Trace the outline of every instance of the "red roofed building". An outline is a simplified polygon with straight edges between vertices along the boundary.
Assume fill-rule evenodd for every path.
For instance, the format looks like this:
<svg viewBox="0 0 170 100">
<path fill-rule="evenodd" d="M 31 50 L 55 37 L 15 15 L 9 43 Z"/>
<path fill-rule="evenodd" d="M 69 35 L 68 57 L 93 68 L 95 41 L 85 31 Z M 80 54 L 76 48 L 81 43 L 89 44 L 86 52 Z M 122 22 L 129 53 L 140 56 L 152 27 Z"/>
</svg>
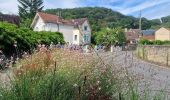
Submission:
<svg viewBox="0 0 170 100">
<path fill-rule="evenodd" d="M 65 42 L 71 44 L 82 45 L 91 43 L 91 30 L 89 22 L 87 18 L 74 19 L 66 20 L 56 15 L 49 14 L 41 12 L 38 12 L 35 17 L 31 25 L 34 31 L 46 31 L 57 32 L 61 32 L 63 34 Z"/>
<path fill-rule="evenodd" d="M 130 30 L 125 29 L 125 35 L 127 42 L 128 43 L 132 44 L 136 44 L 139 39 L 140 30 L 138 29 L 128 29 Z"/>
</svg>

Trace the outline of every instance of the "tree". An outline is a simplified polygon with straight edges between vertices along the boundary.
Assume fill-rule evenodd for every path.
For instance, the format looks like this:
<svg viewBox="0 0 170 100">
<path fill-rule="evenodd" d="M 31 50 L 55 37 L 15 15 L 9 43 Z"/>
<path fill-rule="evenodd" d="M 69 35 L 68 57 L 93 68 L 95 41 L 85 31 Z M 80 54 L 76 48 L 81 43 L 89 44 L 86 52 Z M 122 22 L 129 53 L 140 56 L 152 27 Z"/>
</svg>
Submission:
<svg viewBox="0 0 170 100">
<path fill-rule="evenodd" d="M 41 11 L 42 10 L 44 6 L 43 5 L 43 0 L 18 0 L 19 4 L 18 6 L 19 12 L 20 17 L 25 20 L 26 19 L 30 19 L 34 17 L 37 11 Z"/>
<path fill-rule="evenodd" d="M 98 34 L 97 32 L 96 41 L 97 44 L 102 44 L 108 46 L 113 45 L 117 43 L 122 44 L 124 41 L 125 43 L 125 37 L 122 29 L 120 28 L 115 28 L 111 29 L 109 28 L 106 28 L 102 29 Z"/>
</svg>

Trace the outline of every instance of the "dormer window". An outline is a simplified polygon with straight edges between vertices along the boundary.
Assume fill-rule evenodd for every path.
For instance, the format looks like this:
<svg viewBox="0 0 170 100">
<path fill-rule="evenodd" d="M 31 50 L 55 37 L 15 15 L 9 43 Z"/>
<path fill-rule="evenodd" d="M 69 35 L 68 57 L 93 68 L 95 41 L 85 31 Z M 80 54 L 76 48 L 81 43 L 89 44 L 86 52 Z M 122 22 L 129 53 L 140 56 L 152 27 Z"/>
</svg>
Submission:
<svg viewBox="0 0 170 100">
<path fill-rule="evenodd" d="M 88 27 L 86 25 L 85 27 L 84 25 L 84 29 L 86 32 Z"/>
</svg>

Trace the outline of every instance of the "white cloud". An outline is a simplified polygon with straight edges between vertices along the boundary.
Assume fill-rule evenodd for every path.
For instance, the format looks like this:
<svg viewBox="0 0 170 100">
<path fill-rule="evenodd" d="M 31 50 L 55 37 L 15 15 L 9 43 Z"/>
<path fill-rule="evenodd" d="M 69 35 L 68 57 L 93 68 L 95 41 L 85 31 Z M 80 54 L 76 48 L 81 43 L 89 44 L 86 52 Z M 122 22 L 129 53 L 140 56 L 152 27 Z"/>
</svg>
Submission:
<svg viewBox="0 0 170 100">
<path fill-rule="evenodd" d="M 143 15 L 144 16 L 150 19 L 160 18 L 166 16 L 170 15 L 170 9 L 167 8 L 170 7 L 170 3 L 167 3 L 166 5 L 158 7 L 155 7 L 151 9 L 144 12 Z"/>
<path fill-rule="evenodd" d="M 154 6 L 159 5 L 163 3 L 167 3 L 170 2 L 169 0 L 148 0 L 140 4 L 133 7 L 129 7 L 122 10 L 118 10 L 122 13 L 125 14 L 130 14 L 138 11 L 143 10 L 147 8 L 153 7 Z"/>
<path fill-rule="evenodd" d="M 54 0 L 56 1 L 52 0 L 46 0 L 44 1 L 45 7 L 46 8 L 70 8 L 79 7 L 78 1 L 80 0 Z"/>
</svg>

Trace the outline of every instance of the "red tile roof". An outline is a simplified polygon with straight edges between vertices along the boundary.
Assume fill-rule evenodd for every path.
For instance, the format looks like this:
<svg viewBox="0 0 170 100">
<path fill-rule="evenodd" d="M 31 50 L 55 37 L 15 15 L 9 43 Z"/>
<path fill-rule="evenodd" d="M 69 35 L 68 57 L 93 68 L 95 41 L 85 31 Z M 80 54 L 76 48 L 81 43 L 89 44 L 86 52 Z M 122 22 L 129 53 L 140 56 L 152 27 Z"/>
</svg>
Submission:
<svg viewBox="0 0 170 100">
<path fill-rule="evenodd" d="M 58 16 L 50 14 L 39 12 L 38 13 L 38 14 L 42 19 L 45 23 L 58 23 L 62 21 L 62 19 Z"/>
<path fill-rule="evenodd" d="M 87 19 L 88 18 L 84 18 L 76 19 L 66 20 L 56 15 L 49 14 L 41 12 L 38 12 L 38 14 L 42 19 L 45 23 L 55 23 L 60 24 L 58 23 L 69 25 L 82 25 Z"/>
</svg>

